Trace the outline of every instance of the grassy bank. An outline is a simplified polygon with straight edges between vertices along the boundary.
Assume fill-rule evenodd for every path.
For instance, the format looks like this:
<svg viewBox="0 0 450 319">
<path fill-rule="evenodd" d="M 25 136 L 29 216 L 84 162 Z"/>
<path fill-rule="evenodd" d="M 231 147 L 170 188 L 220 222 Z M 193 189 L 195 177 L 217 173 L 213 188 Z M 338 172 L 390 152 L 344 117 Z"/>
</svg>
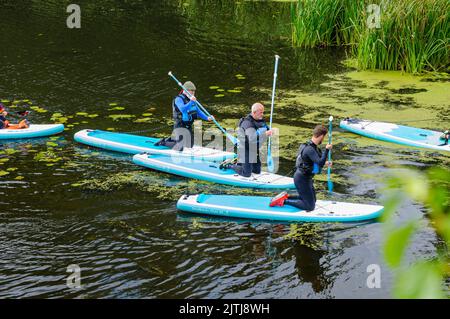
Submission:
<svg viewBox="0 0 450 319">
<path fill-rule="evenodd" d="M 419 73 L 426 70 L 442 70 L 449 71 L 450 9 L 450 2 L 446 0 L 392 0 L 380 5 L 380 15 L 379 25 L 375 27 L 374 11 L 368 12 L 368 6 L 377 1 L 367 0 L 300 0 L 291 6 L 292 32 L 292 41 L 295 46 L 308 47 L 343 45 L 348 45 L 352 56 L 356 58 L 358 67 L 364 69 L 401 70 L 412 73 Z"/>
</svg>

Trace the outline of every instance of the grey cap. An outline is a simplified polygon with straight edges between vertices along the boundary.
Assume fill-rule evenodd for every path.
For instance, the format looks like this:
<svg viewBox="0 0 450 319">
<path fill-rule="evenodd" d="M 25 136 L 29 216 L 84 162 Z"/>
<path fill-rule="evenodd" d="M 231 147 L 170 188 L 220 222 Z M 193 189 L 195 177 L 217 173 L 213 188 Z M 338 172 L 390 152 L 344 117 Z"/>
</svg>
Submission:
<svg viewBox="0 0 450 319">
<path fill-rule="evenodd" d="M 195 91 L 196 91 L 196 87 L 193 82 L 189 81 L 185 82 L 183 86 L 184 86 L 186 90 Z"/>
</svg>

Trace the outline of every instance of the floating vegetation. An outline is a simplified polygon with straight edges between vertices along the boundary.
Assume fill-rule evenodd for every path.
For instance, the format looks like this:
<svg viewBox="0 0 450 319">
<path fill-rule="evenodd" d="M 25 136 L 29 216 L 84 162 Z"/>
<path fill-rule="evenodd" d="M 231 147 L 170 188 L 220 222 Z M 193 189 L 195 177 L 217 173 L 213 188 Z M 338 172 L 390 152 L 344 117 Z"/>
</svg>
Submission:
<svg viewBox="0 0 450 319">
<path fill-rule="evenodd" d="M 313 223 L 304 223 L 300 224 L 290 224 L 289 233 L 283 236 L 285 240 L 291 240 L 296 242 L 300 244 L 317 250 L 323 247 L 324 243 L 321 226 L 317 224 Z"/>
<path fill-rule="evenodd" d="M 225 89 L 217 89 L 217 92 L 225 92 Z"/>
<path fill-rule="evenodd" d="M 153 115 L 153 113 L 143 113 L 142 116 L 147 117 L 149 117 Z"/>
<path fill-rule="evenodd" d="M 19 181 L 24 179 L 24 176 L 20 176 L 20 175 L 14 178 L 14 179 Z"/>
<path fill-rule="evenodd" d="M 38 106 L 30 106 L 30 109 L 39 113 L 44 113 L 48 112 L 47 110 Z"/>
<path fill-rule="evenodd" d="M 241 90 L 233 89 L 229 89 L 231 90 L 227 90 L 227 92 L 232 93 L 241 93 Z"/>
<path fill-rule="evenodd" d="M 130 114 L 113 114 L 108 116 L 110 118 L 114 120 L 112 121 L 118 121 L 128 119 L 134 118 L 137 116 Z"/>
<path fill-rule="evenodd" d="M 54 163 L 61 161 L 63 158 L 59 156 L 51 150 L 46 150 L 48 151 L 41 151 L 37 153 L 34 157 L 34 160 L 39 162 Z"/>
<path fill-rule="evenodd" d="M 4 170 L 0 170 L 0 176 L 5 176 L 11 174 L 9 172 Z"/>
<path fill-rule="evenodd" d="M 12 155 L 19 152 L 19 151 L 14 149 L 8 148 L 6 149 L 5 149 L 1 152 L 0 153 L 1 154 Z"/>
<path fill-rule="evenodd" d="M 209 89 L 214 90 L 221 88 L 218 86 L 210 86 Z"/>
<path fill-rule="evenodd" d="M 109 103 L 109 106 L 116 106 L 119 104 L 115 103 Z"/>
<path fill-rule="evenodd" d="M 147 118 L 142 118 L 134 120 L 133 122 L 136 123 L 150 123 L 152 120 L 152 118 L 146 117 Z"/>
<path fill-rule="evenodd" d="M 217 94 L 215 95 L 214 96 L 214 97 L 219 98 L 226 96 L 223 94 Z"/>
<path fill-rule="evenodd" d="M 110 131 L 114 131 L 117 129 L 113 128 L 108 128 L 105 130 Z"/>
<path fill-rule="evenodd" d="M 61 114 L 63 113 L 55 112 L 57 113 L 53 113 L 52 118 L 51 116 L 50 120 L 55 122 L 57 124 L 64 124 L 68 121 L 68 117 L 65 117 Z"/>
<path fill-rule="evenodd" d="M 120 111 L 125 110 L 125 107 L 115 106 L 117 107 L 114 107 L 107 110 L 109 111 Z"/>
<path fill-rule="evenodd" d="M 60 146 L 56 143 L 52 142 L 47 142 L 46 145 L 50 147 L 55 147 Z"/>
</svg>

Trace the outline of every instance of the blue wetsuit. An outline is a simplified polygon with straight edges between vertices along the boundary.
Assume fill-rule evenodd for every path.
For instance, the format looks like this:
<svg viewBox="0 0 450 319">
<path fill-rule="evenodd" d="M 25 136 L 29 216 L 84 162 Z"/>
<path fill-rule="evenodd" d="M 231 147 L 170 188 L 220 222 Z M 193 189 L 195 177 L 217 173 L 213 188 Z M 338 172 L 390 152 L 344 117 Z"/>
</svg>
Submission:
<svg viewBox="0 0 450 319">
<path fill-rule="evenodd" d="M 329 151 L 327 148 L 323 154 L 311 140 L 307 143 L 300 145 L 298 156 L 296 162 L 296 171 L 294 175 L 294 182 L 299 196 L 290 196 L 285 202 L 286 205 L 290 205 L 307 211 L 311 211 L 315 209 L 316 197 L 316 193 L 314 188 L 313 179 L 314 175 L 319 173 L 325 164 Z"/>
<path fill-rule="evenodd" d="M 174 98 L 172 105 L 173 111 L 174 127 L 174 131 L 176 146 L 177 149 L 181 150 L 184 146 L 188 147 L 192 147 L 194 145 L 193 130 L 193 123 L 196 119 L 200 118 L 204 120 L 208 120 L 208 116 L 200 109 L 195 101 L 191 101 L 185 94 L 181 94 Z M 183 141 L 183 131 L 179 130 L 178 129 L 183 128 L 187 129 L 190 136 L 190 142 Z"/>
</svg>

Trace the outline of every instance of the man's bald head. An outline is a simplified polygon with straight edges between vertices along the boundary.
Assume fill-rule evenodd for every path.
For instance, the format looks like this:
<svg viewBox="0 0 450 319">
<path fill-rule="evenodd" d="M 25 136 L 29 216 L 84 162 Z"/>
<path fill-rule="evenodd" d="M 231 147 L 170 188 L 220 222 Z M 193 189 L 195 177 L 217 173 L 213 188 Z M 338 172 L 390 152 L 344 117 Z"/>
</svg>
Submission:
<svg viewBox="0 0 450 319">
<path fill-rule="evenodd" d="M 264 116 L 264 105 L 260 103 L 254 103 L 251 108 L 252 116 L 255 120 L 262 120 Z"/>
</svg>

